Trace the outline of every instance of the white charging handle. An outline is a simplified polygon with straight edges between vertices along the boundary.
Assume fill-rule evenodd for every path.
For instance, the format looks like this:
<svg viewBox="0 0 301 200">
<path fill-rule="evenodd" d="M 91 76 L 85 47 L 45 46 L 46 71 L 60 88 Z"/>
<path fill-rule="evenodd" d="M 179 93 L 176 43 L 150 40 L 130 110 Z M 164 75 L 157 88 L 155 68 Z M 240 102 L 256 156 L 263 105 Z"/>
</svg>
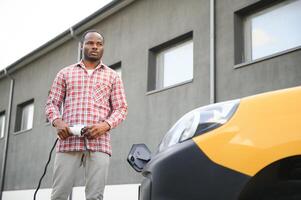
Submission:
<svg viewBox="0 0 301 200">
<path fill-rule="evenodd" d="M 82 135 L 82 131 L 85 126 L 83 125 L 75 125 L 71 127 L 69 127 L 72 134 L 76 136 L 81 136 Z"/>
</svg>

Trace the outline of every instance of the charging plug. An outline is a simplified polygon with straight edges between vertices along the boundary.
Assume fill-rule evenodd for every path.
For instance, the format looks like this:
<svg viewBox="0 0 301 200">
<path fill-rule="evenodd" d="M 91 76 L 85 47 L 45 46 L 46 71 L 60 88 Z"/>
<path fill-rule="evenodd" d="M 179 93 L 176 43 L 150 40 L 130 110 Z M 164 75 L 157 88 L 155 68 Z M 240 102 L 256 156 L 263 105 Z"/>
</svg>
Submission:
<svg viewBox="0 0 301 200">
<path fill-rule="evenodd" d="M 75 125 L 71 127 L 69 127 L 72 134 L 72 135 L 77 136 L 82 136 L 83 132 L 83 130 L 85 127 L 85 125 Z"/>
</svg>

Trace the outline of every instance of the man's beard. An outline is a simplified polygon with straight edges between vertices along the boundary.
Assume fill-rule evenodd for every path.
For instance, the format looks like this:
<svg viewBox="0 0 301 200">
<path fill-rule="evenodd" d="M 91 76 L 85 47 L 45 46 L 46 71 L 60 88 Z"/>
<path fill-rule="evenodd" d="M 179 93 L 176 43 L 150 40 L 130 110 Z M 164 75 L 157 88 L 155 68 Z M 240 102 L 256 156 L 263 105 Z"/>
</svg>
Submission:
<svg viewBox="0 0 301 200">
<path fill-rule="evenodd" d="M 84 53 L 84 59 L 91 62 L 95 62 L 100 61 L 101 57 L 101 55 L 100 55 L 97 57 L 92 57 L 87 54 L 89 53 Z"/>
<path fill-rule="evenodd" d="M 85 56 L 85 60 L 92 62 L 100 61 L 101 58 L 99 57 L 100 58 L 93 57 Z"/>
</svg>

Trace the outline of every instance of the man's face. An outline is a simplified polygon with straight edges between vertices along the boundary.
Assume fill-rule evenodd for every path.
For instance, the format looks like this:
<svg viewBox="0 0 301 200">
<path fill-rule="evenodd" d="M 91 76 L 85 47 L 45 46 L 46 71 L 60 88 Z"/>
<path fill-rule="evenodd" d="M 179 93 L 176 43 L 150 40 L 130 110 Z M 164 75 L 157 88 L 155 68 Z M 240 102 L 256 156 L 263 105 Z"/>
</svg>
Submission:
<svg viewBox="0 0 301 200">
<path fill-rule="evenodd" d="M 101 35 L 95 32 L 91 32 L 87 34 L 86 35 L 83 42 L 83 59 L 89 61 L 94 62 L 98 61 L 102 58 L 104 49 L 103 45 L 103 39 Z"/>
</svg>

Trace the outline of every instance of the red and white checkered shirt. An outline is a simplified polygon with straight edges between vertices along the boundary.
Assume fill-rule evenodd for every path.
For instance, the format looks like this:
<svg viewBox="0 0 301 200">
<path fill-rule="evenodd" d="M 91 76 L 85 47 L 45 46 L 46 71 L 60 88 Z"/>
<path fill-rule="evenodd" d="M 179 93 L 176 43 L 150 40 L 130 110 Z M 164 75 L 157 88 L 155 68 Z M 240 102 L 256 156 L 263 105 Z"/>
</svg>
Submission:
<svg viewBox="0 0 301 200">
<path fill-rule="evenodd" d="M 46 106 L 46 114 L 51 124 L 56 119 L 60 118 L 70 126 L 79 125 L 83 125 L 88 126 L 96 124 L 105 120 L 111 127 L 111 129 L 114 128 L 124 120 L 127 114 L 127 104 L 123 84 L 121 79 L 115 71 L 101 63 L 97 66 L 91 75 L 89 75 L 82 61 L 62 69 L 57 75 L 52 85 L 48 98 Z M 84 137 L 75 136 L 71 136 L 64 140 L 58 140 L 57 152 L 80 151 L 85 151 L 85 150 L 108 153 L 110 156 L 112 152 L 110 141 L 110 134 L 108 132 L 95 139 L 88 139 Z M 63 104 L 63 115 L 60 114 L 60 108 Z"/>
</svg>

